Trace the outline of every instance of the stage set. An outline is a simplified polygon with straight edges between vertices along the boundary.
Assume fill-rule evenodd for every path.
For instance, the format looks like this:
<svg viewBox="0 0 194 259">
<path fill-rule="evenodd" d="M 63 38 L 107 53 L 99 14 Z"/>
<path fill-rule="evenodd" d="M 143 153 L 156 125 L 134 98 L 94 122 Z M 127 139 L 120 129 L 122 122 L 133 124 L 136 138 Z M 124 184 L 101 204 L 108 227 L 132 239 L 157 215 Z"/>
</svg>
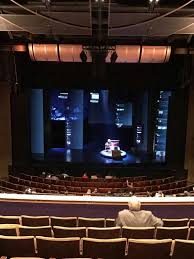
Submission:
<svg viewBox="0 0 194 259">
<path fill-rule="evenodd" d="M 129 200 L 135 198 L 123 197 L 116 197 L 72 196 L 56 195 L 12 194 L 4 194 L 0 193 L 0 209 L 2 215 L 30 215 L 67 216 L 97 217 L 116 218 L 118 211 L 127 208 L 127 204 Z M 164 218 L 194 218 L 194 197 L 140 197 L 137 199 L 141 201 L 143 209 L 150 210 L 159 217 Z"/>
<path fill-rule="evenodd" d="M 63 90 L 55 89 L 50 90 L 40 89 L 31 89 L 31 108 L 30 125 L 32 130 L 30 131 L 31 139 L 31 155 L 33 160 L 44 161 L 80 163 L 111 164 L 128 165 L 146 163 L 165 163 L 166 159 L 166 154 L 168 122 L 168 105 L 171 95 L 171 91 L 156 91 L 153 96 L 149 91 L 143 90 L 138 94 L 129 90 L 125 93 L 124 91 L 98 90 L 89 91 L 84 89 Z M 151 111 L 147 108 L 151 106 Z M 152 131 L 147 130 L 151 127 Z"/>
</svg>

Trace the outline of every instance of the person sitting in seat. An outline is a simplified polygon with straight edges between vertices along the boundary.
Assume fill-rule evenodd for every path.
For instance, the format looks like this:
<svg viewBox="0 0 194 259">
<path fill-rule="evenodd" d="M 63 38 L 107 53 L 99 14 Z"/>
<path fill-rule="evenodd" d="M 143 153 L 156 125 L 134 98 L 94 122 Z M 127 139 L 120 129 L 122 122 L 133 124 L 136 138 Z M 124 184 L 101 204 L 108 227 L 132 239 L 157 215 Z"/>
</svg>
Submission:
<svg viewBox="0 0 194 259">
<path fill-rule="evenodd" d="M 153 215 L 151 211 L 141 210 L 141 202 L 137 200 L 132 198 L 129 202 L 128 205 L 129 209 L 125 209 L 119 212 L 116 221 L 116 226 L 120 226 L 120 227 L 124 226 L 133 227 L 154 227 L 163 226 L 163 221 L 159 218 Z"/>
<path fill-rule="evenodd" d="M 88 180 L 88 176 L 87 173 L 84 173 L 82 177 L 83 180 Z"/>
<path fill-rule="evenodd" d="M 155 193 L 155 197 L 164 197 L 165 196 L 163 192 L 161 191 L 159 191 Z"/>
</svg>

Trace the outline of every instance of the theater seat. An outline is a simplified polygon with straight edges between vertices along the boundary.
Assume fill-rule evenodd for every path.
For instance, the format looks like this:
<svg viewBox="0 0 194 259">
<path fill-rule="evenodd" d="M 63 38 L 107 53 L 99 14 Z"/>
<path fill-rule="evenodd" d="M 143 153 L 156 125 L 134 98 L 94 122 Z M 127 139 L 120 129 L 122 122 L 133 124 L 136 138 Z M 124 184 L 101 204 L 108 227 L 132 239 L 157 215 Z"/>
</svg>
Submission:
<svg viewBox="0 0 194 259">
<path fill-rule="evenodd" d="M 52 217 L 54 216 L 50 217 L 51 222 L 51 226 L 55 226 L 70 227 L 76 227 L 77 225 L 77 217 Z"/>
<path fill-rule="evenodd" d="M 133 227 L 122 227 L 122 237 L 129 239 L 153 239 L 154 237 L 155 232 L 155 228 L 153 227 L 141 227 L 137 228 Z"/>
<path fill-rule="evenodd" d="M 153 258 L 154 259 L 169 259 L 171 250 L 172 240 L 170 239 L 158 240 L 152 239 L 129 239 L 128 242 L 128 254 L 127 258 L 130 259 L 149 259 Z"/>
<path fill-rule="evenodd" d="M 83 238 L 83 256 L 86 257 L 98 258 L 109 259 L 124 259 L 125 257 L 126 241 L 128 241 L 124 238 L 112 239 L 99 239 L 87 238 Z"/>
<path fill-rule="evenodd" d="M 90 238 L 103 239 L 107 239 L 120 238 L 121 236 L 121 231 L 120 227 L 116 227 L 102 228 L 88 227 L 87 232 L 88 230 L 88 237 Z"/>
<path fill-rule="evenodd" d="M 20 221 L 20 217 L 18 216 L 0 216 L 0 224 L 20 224 L 21 222 Z"/>
<path fill-rule="evenodd" d="M 19 233 L 18 229 L 20 226 L 21 225 L 13 224 L 0 224 L 0 235 L 11 236 L 15 236 L 19 235 Z"/>
<path fill-rule="evenodd" d="M 188 239 L 190 240 L 194 240 L 194 227 L 190 227 L 189 230 Z"/>
<path fill-rule="evenodd" d="M 34 226 L 32 227 L 39 226 L 46 226 L 50 225 L 49 218 L 49 216 L 30 216 L 22 215 L 21 217 L 22 225 L 25 226 Z"/>
<path fill-rule="evenodd" d="M 14 257 L 34 257 L 35 255 L 34 237 L 30 236 L 26 237 L 10 237 L 0 236 L 0 254 L 1 256 Z"/>
<path fill-rule="evenodd" d="M 81 237 L 86 237 L 86 228 L 84 227 L 66 227 L 54 226 L 53 229 L 54 237 L 57 238 L 61 238 L 74 237 L 78 237 L 83 238 Z"/>
<path fill-rule="evenodd" d="M 104 227 L 105 223 L 105 218 L 87 218 L 79 217 L 78 220 L 78 226 L 81 227 Z"/>
<path fill-rule="evenodd" d="M 172 259 L 190 259 L 194 258 L 194 241 L 188 240 L 175 240 L 174 248 L 173 250 Z"/>
<path fill-rule="evenodd" d="M 188 218 L 174 219 L 169 219 L 163 218 L 162 220 L 164 224 L 163 227 L 184 227 L 188 225 L 189 220 Z"/>
<path fill-rule="evenodd" d="M 169 239 L 167 238 L 174 239 L 187 239 L 188 233 L 188 229 L 190 228 L 186 227 L 158 227 L 156 233 L 156 238 L 159 239 Z"/>
<path fill-rule="evenodd" d="M 106 227 L 114 227 L 115 225 L 115 219 L 113 219 L 107 218 L 105 222 Z"/>
<path fill-rule="evenodd" d="M 20 236 L 39 236 L 52 237 L 52 235 L 51 226 L 35 227 L 33 227 L 21 226 L 19 229 Z"/>
<path fill-rule="evenodd" d="M 47 258 L 53 257 L 56 258 L 78 257 L 80 256 L 80 238 L 57 238 L 41 237 L 37 237 L 36 240 L 38 256 L 40 257 Z"/>
</svg>

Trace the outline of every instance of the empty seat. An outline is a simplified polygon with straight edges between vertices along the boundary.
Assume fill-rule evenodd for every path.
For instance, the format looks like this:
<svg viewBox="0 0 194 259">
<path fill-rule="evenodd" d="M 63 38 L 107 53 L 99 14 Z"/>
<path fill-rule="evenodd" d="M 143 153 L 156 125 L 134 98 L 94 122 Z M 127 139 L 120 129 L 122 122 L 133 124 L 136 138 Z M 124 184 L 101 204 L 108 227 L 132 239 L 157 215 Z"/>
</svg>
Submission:
<svg viewBox="0 0 194 259">
<path fill-rule="evenodd" d="M 14 224 L 0 224 L 0 235 L 11 236 L 17 236 L 19 234 L 18 229 L 20 225 Z"/>
<path fill-rule="evenodd" d="M 104 227 L 105 223 L 105 219 L 103 218 L 87 218 L 79 217 L 78 220 L 78 226 L 81 227 Z"/>
<path fill-rule="evenodd" d="M 188 218 L 174 219 L 169 219 L 163 218 L 165 219 L 162 219 L 164 224 L 163 227 L 184 227 L 188 225 L 189 220 Z"/>
<path fill-rule="evenodd" d="M 183 259 L 185 258 L 192 259 L 194 255 L 194 241 L 188 240 L 175 240 L 174 248 L 173 250 L 172 259 Z"/>
<path fill-rule="evenodd" d="M 128 244 L 128 258 L 131 259 L 148 259 L 152 258 L 163 259 L 169 259 L 171 250 L 172 241 L 171 239 L 159 240 L 151 239 L 153 240 L 147 239 L 129 239 Z"/>
<path fill-rule="evenodd" d="M 0 224 L 20 224 L 20 217 L 18 216 L 0 216 Z"/>
<path fill-rule="evenodd" d="M 188 229 L 190 228 L 186 227 L 158 227 L 156 233 L 156 238 L 159 239 L 169 239 L 167 238 L 174 239 L 187 239 L 188 233 Z"/>
<path fill-rule="evenodd" d="M 21 236 L 43 236 L 50 237 L 52 236 L 51 227 L 51 226 L 34 227 L 22 226 L 19 228 L 19 232 Z"/>
<path fill-rule="evenodd" d="M 190 240 L 194 240 L 194 227 L 190 227 L 189 231 L 188 232 L 188 239 Z"/>
<path fill-rule="evenodd" d="M 79 238 L 86 237 L 86 228 L 84 227 L 66 227 L 54 226 L 53 229 L 54 237 L 57 238 L 75 237 L 81 237 Z"/>
<path fill-rule="evenodd" d="M 114 227 L 115 225 L 115 219 L 113 219 L 107 218 L 105 222 L 106 227 Z"/>
<path fill-rule="evenodd" d="M 121 231 L 120 227 L 116 227 L 102 228 L 89 227 L 87 230 L 88 232 L 88 237 L 90 238 L 103 239 L 107 239 L 120 238 L 121 236 Z"/>
<path fill-rule="evenodd" d="M 14 257 L 22 256 L 23 257 L 34 257 L 35 255 L 34 241 L 34 237 L 12 237 L 0 236 L 0 254 L 1 256 Z"/>
<path fill-rule="evenodd" d="M 141 227 L 137 228 L 133 227 L 122 227 L 122 237 L 129 239 L 129 238 L 132 239 L 153 239 L 154 237 L 155 232 L 155 228 L 153 227 Z"/>
<path fill-rule="evenodd" d="M 189 221 L 189 226 L 194 226 L 194 219 L 192 217 Z"/>
<path fill-rule="evenodd" d="M 21 217 L 22 225 L 25 226 L 46 226 L 50 225 L 49 222 L 49 216 L 30 216 L 22 215 Z"/>
<path fill-rule="evenodd" d="M 51 222 L 51 226 L 55 226 L 70 227 L 76 227 L 77 225 L 77 217 L 50 217 Z"/>
<path fill-rule="evenodd" d="M 125 258 L 126 240 L 125 238 L 111 239 L 99 239 L 87 238 L 83 238 L 83 256 L 86 257 L 98 258 L 109 259 L 121 259 Z"/>
<path fill-rule="evenodd" d="M 75 257 L 79 257 L 80 255 L 80 238 L 57 238 L 41 237 L 37 237 L 36 240 L 37 244 L 37 248 L 38 256 L 46 258 L 54 257 L 55 258 L 60 258 Z"/>
</svg>

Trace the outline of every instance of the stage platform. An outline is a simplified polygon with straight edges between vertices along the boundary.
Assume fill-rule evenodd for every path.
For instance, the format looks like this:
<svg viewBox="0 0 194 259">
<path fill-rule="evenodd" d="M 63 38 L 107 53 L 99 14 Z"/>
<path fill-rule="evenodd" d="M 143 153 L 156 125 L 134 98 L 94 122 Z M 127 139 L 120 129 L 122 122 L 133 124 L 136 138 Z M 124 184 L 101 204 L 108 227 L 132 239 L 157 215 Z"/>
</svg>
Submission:
<svg viewBox="0 0 194 259">
<path fill-rule="evenodd" d="M 22 194 L 8 194 L 0 193 L 0 207 L 1 215 L 38 215 L 61 216 L 71 216 L 96 217 L 115 218 L 120 210 L 127 208 L 127 202 L 133 198 L 127 197 L 115 197 L 93 196 L 75 196 L 53 195 Z M 137 199 L 141 201 L 143 209 L 150 210 L 159 217 L 166 218 L 179 218 L 183 217 L 194 218 L 194 197 L 138 197 Z"/>
</svg>

